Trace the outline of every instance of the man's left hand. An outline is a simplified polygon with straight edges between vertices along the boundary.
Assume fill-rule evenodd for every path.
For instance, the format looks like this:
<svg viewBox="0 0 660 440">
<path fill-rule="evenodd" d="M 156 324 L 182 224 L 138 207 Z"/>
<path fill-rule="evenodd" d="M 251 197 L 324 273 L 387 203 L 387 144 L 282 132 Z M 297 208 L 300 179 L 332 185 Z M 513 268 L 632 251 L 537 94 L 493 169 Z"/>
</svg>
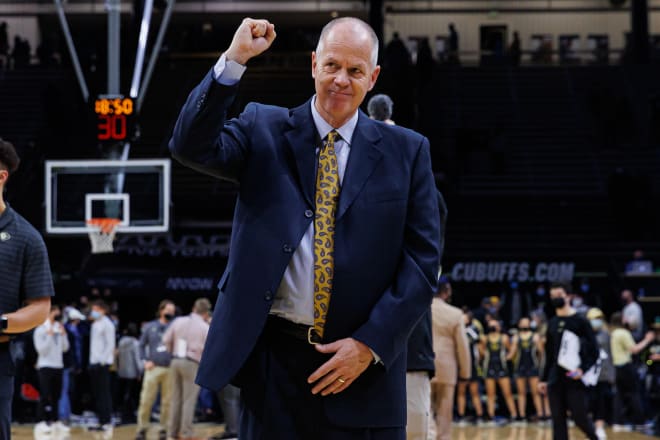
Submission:
<svg viewBox="0 0 660 440">
<path fill-rule="evenodd" d="M 363 343 L 352 338 L 344 338 L 329 344 L 322 344 L 316 345 L 317 352 L 326 353 L 335 353 L 332 357 L 312 374 L 308 379 L 308 383 L 312 384 L 316 383 L 312 390 L 313 394 L 321 393 L 322 396 L 340 393 L 349 387 L 369 366 L 373 360 L 373 355 L 368 346 Z"/>
</svg>

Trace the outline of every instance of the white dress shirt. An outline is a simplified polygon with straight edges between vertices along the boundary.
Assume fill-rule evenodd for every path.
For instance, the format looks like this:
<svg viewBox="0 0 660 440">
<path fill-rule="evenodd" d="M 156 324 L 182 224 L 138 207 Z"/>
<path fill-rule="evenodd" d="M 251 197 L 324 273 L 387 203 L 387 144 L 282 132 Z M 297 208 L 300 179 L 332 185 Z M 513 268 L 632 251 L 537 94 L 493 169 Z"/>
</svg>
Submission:
<svg viewBox="0 0 660 440">
<path fill-rule="evenodd" d="M 116 330 L 114 325 L 110 319 L 105 315 L 93 321 L 95 322 L 91 325 L 90 344 L 90 348 L 89 365 L 103 365 L 108 366 L 112 365 L 114 361 L 114 357 Z"/>
</svg>

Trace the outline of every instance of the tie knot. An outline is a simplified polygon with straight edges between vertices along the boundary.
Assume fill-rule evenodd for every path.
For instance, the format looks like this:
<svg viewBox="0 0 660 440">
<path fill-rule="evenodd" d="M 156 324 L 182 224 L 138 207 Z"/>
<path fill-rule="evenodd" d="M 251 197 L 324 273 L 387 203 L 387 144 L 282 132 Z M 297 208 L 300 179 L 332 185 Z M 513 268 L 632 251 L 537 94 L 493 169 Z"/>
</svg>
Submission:
<svg viewBox="0 0 660 440">
<path fill-rule="evenodd" d="M 335 141 L 339 136 L 338 132 L 335 130 L 330 131 L 326 137 L 326 139 L 328 144 L 334 144 Z"/>
</svg>

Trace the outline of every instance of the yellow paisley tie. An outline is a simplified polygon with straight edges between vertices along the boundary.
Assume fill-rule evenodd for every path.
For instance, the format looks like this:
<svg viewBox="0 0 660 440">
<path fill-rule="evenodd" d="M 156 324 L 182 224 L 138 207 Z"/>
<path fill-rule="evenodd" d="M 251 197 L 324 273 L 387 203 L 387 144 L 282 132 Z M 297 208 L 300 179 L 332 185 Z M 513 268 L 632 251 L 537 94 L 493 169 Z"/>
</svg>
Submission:
<svg viewBox="0 0 660 440">
<path fill-rule="evenodd" d="M 316 182 L 315 205 L 314 250 L 314 328 L 319 338 L 322 338 L 332 290 L 334 270 L 334 238 L 335 216 L 340 190 L 338 167 L 334 144 L 335 140 L 338 136 L 338 132 L 334 130 L 327 135 L 325 145 L 320 149 Z"/>
</svg>

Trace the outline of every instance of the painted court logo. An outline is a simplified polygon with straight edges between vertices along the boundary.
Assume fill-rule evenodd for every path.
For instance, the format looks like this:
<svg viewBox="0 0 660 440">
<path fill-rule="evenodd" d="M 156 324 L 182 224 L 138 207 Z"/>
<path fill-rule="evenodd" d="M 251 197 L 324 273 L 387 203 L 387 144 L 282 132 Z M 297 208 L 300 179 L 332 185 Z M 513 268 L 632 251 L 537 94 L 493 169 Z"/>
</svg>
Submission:
<svg viewBox="0 0 660 440">
<path fill-rule="evenodd" d="M 11 235 L 7 232 L 0 232 L 0 241 L 8 241 L 11 237 Z"/>
</svg>

